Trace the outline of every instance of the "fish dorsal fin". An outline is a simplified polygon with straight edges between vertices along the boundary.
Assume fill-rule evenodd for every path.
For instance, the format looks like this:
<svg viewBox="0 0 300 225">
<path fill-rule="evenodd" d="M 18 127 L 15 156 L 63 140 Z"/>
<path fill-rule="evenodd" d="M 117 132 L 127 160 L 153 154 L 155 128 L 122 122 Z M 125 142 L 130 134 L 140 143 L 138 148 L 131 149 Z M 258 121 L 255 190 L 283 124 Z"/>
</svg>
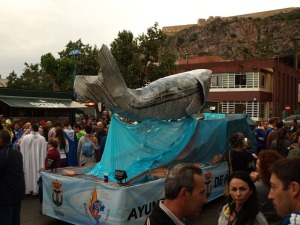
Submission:
<svg viewBox="0 0 300 225">
<path fill-rule="evenodd" d="M 102 45 L 102 46 L 99 53 L 99 61 L 100 67 L 102 71 L 102 78 L 101 76 L 98 78 L 102 79 L 103 84 L 108 88 L 111 95 L 115 97 L 122 96 L 125 91 L 127 90 L 127 86 L 124 79 L 114 58 L 108 47 L 106 45 Z"/>
</svg>

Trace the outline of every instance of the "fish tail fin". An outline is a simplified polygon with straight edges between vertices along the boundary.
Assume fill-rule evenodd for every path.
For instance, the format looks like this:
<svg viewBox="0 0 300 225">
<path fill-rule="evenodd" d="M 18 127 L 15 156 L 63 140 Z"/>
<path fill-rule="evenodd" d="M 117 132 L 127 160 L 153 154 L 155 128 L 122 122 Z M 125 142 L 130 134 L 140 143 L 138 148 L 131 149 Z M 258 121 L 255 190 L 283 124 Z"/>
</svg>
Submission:
<svg viewBox="0 0 300 225">
<path fill-rule="evenodd" d="M 102 81 L 105 88 L 105 91 L 115 98 L 117 98 L 123 95 L 123 93 L 127 90 L 127 86 L 124 79 L 114 58 L 112 54 L 106 45 L 102 45 L 102 46 L 99 53 L 99 61 L 100 67 L 102 71 L 102 75 L 100 78 Z"/>
</svg>

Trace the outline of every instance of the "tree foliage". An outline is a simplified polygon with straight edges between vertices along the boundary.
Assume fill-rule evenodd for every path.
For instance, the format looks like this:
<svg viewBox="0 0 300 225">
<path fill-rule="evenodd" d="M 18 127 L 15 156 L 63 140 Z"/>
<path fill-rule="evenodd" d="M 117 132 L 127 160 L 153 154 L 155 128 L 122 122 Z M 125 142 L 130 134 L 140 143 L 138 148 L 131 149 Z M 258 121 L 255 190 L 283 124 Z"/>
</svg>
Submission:
<svg viewBox="0 0 300 225">
<path fill-rule="evenodd" d="M 74 61 L 74 57 L 70 56 L 70 53 L 75 49 L 80 51 L 80 55 L 78 55 L 76 59 L 77 61 L 77 74 L 82 75 L 97 75 L 99 71 L 100 67 L 99 65 L 98 56 L 99 50 L 96 45 L 92 46 L 88 44 L 84 44 L 80 38 L 78 41 L 74 42 L 70 41 L 66 46 L 66 48 L 62 51 L 58 53 L 60 57 L 60 58 L 71 59 Z"/>
<path fill-rule="evenodd" d="M 82 43 L 81 39 L 75 42 L 71 42 L 71 41 L 67 44 L 65 49 L 58 53 L 60 58 L 55 58 L 52 53 L 48 53 L 41 56 L 41 60 L 39 64 L 29 64 L 25 63 L 25 67 L 24 71 L 19 78 L 14 71 L 9 74 L 8 79 L 8 87 L 13 88 L 18 88 L 42 90 L 65 91 L 70 93 L 73 89 L 73 82 L 74 84 L 73 73 L 76 66 L 77 74 L 84 75 L 97 75 L 99 70 L 98 58 L 98 53 L 99 49 L 95 46 L 86 45 Z M 69 54 L 75 49 L 78 50 L 82 53 L 75 58 Z"/>
<path fill-rule="evenodd" d="M 134 37 L 131 31 L 124 30 L 118 33 L 118 37 L 111 43 L 111 51 L 114 56 L 128 86 L 132 88 L 140 87 L 159 78 L 169 75 L 175 72 L 176 68 L 175 61 L 177 56 L 167 51 L 162 51 L 167 39 L 166 35 L 162 31 L 156 22 L 153 26 L 148 28 L 146 33 L 144 33 L 135 38 Z"/>
<path fill-rule="evenodd" d="M 31 64 L 25 63 L 25 68 L 21 76 L 19 78 L 17 75 L 14 71 L 11 72 L 7 78 L 8 82 L 7 86 L 10 88 L 24 89 L 43 90 L 51 90 L 51 87 L 50 76 L 42 71 L 39 64 Z"/>
</svg>

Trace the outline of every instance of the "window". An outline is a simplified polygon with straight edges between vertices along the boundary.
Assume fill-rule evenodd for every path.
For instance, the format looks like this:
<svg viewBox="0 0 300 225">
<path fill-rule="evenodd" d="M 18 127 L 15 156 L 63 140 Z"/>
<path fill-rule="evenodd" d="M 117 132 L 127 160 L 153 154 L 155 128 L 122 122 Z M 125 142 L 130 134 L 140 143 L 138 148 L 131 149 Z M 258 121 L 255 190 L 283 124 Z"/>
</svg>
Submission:
<svg viewBox="0 0 300 225">
<path fill-rule="evenodd" d="M 227 113 L 225 114 L 231 113 L 235 113 L 235 109 L 234 102 L 222 102 L 221 107 L 222 105 L 221 109 L 222 107 L 222 113 Z"/>
<path fill-rule="evenodd" d="M 248 116 L 258 118 L 265 118 L 265 104 L 257 101 L 248 101 L 246 102 L 221 102 L 220 104 L 221 112 L 224 113 L 228 114 L 229 113 L 246 113 Z"/>
<path fill-rule="evenodd" d="M 214 88 L 261 88 L 265 88 L 266 80 L 266 76 L 264 73 L 258 72 L 248 72 L 246 73 L 227 73 L 213 74 L 212 77 L 212 83 L 211 87 Z"/>
<path fill-rule="evenodd" d="M 235 87 L 240 88 L 245 88 L 246 86 L 246 74 L 236 74 L 235 77 Z"/>
</svg>

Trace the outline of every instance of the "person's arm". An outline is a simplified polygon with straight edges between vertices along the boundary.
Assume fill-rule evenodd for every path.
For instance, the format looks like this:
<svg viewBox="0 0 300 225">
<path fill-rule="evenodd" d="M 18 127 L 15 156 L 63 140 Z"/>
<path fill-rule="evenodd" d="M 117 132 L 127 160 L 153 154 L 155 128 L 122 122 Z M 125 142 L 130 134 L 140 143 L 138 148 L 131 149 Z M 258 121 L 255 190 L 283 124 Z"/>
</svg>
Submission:
<svg viewBox="0 0 300 225">
<path fill-rule="evenodd" d="M 277 143 L 275 139 L 274 141 L 272 141 L 269 149 L 272 150 L 276 150 L 276 147 Z"/>
<path fill-rule="evenodd" d="M 80 163 L 80 155 L 82 150 L 82 146 L 83 138 L 85 137 L 82 137 L 78 142 L 77 153 L 77 157 L 79 165 Z"/>
<path fill-rule="evenodd" d="M 45 160 L 45 170 L 48 170 L 49 169 L 48 165 L 47 161 L 48 162 L 49 157 L 49 153 L 47 153 Z"/>
<path fill-rule="evenodd" d="M 64 148 L 65 153 L 69 153 L 69 144 L 67 139 L 65 139 L 65 144 L 66 142 L 65 150 Z"/>
<path fill-rule="evenodd" d="M 267 135 L 267 140 L 266 145 L 267 143 L 267 149 L 270 149 L 272 140 L 272 136 L 274 136 L 270 133 L 271 134 Z"/>
</svg>

